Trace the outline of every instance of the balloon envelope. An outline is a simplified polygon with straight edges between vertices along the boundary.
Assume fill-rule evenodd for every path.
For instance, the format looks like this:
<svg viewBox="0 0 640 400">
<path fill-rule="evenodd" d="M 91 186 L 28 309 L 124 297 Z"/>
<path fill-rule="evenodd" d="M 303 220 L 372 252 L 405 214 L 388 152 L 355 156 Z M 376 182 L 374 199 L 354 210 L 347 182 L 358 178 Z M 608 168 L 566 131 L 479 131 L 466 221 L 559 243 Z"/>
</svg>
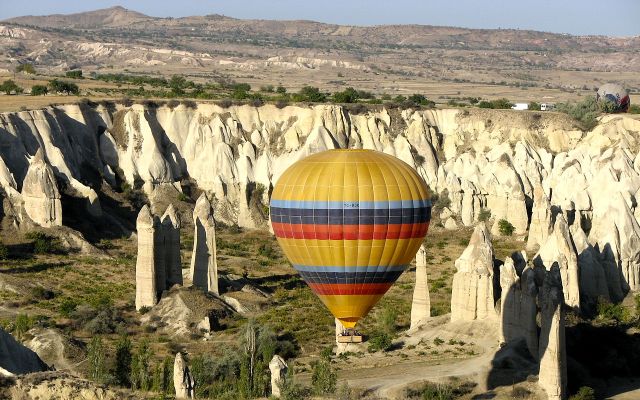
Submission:
<svg viewBox="0 0 640 400">
<path fill-rule="evenodd" d="M 627 112 L 630 106 L 630 99 L 628 90 L 621 85 L 613 83 L 608 83 L 603 85 L 598 89 L 596 98 L 598 102 L 609 102 L 613 104 L 613 110 L 616 112 Z"/>
<path fill-rule="evenodd" d="M 276 184 L 272 194 L 270 212 L 273 230 L 282 249 L 299 274 L 333 314 L 347 328 L 353 328 L 359 319 L 365 316 L 411 263 L 428 230 L 431 214 L 431 204 L 429 191 L 424 181 L 409 165 L 390 155 L 370 150 L 331 150 L 312 155 L 295 163 L 285 171 Z"/>
</svg>

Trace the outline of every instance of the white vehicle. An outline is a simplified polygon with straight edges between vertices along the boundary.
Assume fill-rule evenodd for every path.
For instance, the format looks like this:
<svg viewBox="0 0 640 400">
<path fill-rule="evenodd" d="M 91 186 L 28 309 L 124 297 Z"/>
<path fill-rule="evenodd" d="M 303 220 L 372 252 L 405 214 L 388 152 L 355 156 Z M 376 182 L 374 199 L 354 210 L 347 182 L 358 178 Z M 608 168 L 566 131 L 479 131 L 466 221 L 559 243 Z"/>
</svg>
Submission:
<svg viewBox="0 0 640 400">
<path fill-rule="evenodd" d="M 514 110 L 528 110 L 529 107 L 527 103 L 515 103 L 511 108 Z"/>
<path fill-rule="evenodd" d="M 550 111 L 554 109 L 555 108 L 555 104 L 551 103 L 542 103 L 540 106 L 540 110 L 543 111 Z"/>
</svg>

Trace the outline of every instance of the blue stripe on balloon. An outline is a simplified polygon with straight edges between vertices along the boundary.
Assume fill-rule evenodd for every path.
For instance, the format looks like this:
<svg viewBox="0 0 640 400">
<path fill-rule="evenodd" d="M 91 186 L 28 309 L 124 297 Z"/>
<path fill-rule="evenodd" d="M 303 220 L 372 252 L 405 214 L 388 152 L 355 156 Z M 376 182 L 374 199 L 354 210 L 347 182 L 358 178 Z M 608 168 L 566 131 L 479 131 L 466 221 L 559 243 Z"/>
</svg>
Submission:
<svg viewBox="0 0 640 400">
<path fill-rule="evenodd" d="M 397 272 L 405 271 L 409 265 L 385 266 L 315 266 L 297 265 L 293 265 L 296 270 L 300 272 L 334 272 L 338 273 L 351 272 L 371 272 L 371 273 L 388 271 Z"/>
<path fill-rule="evenodd" d="M 431 207 L 431 199 L 408 200 L 388 201 L 322 201 L 324 200 L 312 201 L 286 200 L 271 199 L 271 207 L 286 208 L 311 209 L 385 209 L 412 208 Z"/>
<path fill-rule="evenodd" d="M 353 284 L 371 284 L 392 283 L 396 281 L 403 271 L 396 271 L 384 270 L 386 271 L 372 272 L 369 271 L 365 272 L 325 272 L 300 272 L 301 277 L 309 284 L 313 283 L 324 284 Z"/>
</svg>

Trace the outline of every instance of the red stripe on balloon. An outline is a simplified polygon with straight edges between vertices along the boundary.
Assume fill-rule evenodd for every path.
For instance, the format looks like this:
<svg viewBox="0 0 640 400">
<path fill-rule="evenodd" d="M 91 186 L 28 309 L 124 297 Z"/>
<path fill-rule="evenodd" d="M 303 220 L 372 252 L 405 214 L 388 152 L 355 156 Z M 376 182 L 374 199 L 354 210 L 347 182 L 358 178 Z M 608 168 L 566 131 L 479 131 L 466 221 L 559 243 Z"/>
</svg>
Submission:
<svg viewBox="0 0 640 400">
<path fill-rule="evenodd" d="M 312 283 L 307 283 L 309 287 L 313 290 L 313 292 L 319 295 L 374 295 L 378 294 L 382 295 L 386 293 L 393 283 L 389 283 L 347 284 L 334 284 Z"/>
<path fill-rule="evenodd" d="M 314 224 L 293 224 L 272 222 L 272 226 L 276 237 L 291 239 L 343 240 L 370 240 L 375 239 L 379 240 L 390 239 L 405 239 L 421 237 L 427 233 L 429 226 L 429 222 L 410 224 L 361 225 L 336 225 Z"/>
</svg>

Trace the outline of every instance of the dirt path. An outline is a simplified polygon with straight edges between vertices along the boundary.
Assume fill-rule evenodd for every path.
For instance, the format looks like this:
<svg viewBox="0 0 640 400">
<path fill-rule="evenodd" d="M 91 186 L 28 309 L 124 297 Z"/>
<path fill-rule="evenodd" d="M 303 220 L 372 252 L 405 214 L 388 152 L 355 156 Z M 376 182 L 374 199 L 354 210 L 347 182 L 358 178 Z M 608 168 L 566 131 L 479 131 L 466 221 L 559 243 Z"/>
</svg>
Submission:
<svg viewBox="0 0 640 400">
<path fill-rule="evenodd" d="M 404 389 L 409 385 L 427 380 L 434 382 L 446 381 L 450 377 L 462 377 L 476 382 L 481 386 L 485 386 L 484 382 L 490 367 L 490 363 L 497 349 L 495 340 L 484 340 L 476 343 L 484 350 L 479 355 L 471 358 L 443 360 L 434 362 L 424 361 L 401 363 L 374 368 L 362 368 L 350 370 L 343 370 L 339 372 L 339 380 L 348 382 L 349 386 L 363 389 L 367 392 L 387 399 L 403 398 Z"/>
</svg>

